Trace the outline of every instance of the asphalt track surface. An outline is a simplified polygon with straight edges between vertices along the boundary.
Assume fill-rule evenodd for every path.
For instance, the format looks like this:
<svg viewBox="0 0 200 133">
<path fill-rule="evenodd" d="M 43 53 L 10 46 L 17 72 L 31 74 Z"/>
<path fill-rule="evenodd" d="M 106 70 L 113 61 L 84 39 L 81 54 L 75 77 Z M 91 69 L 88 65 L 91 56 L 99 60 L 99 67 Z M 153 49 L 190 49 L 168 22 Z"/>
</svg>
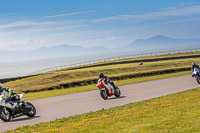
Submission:
<svg viewBox="0 0 200 133">
<path fill-rule="evenodd" d="M 111 97 L 107 100 L 103 100 L 100 95 L 98 90 L 78 93 L 54 97 L 35 100 L 29 101 L 36 106 L 37 112 L 36 116 L 33 118 L 29 118 L 25 116 L 19 117 L 14 119 L 9 122 L 4 122 L 0 120 L 0 132 L 14 129 L 20 126 L 31 125 L 38 123 L 43 122 L 54 120 L 57 118 L 61 118 L 84 113 L 92 111 L 95 111 L 112 107 L 123 105 L 130 103 L 149 99 L 162 96 L 187 90 L 195 88 L 200 87 L 200 85 L 196 82 L 195 78 L 192 78 L 190 74 L 186 76 L 184 76 L 159 80 L 152 81 L 140 83 L 129 85 L 120 86 L 121 94 L 120 98 Z"/>
</svg>

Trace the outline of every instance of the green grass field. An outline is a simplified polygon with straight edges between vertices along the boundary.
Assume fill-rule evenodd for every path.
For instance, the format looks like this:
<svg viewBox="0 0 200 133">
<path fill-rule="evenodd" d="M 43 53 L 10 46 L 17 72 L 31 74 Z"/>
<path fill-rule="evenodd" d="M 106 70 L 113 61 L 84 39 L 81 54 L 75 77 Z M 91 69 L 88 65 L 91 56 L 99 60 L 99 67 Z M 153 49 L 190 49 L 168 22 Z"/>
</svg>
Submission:
<svg viewBox="0 0 200 133">
<path fill-rule="evenodd" d="M 190 67 L 192 62 L 195 62 L 200 63 L 200 60 L 197 58 L 191 58 L 187 59 L 171 60 L 163 61 L 159 61 L 146 63 L 142 66 L 138 66 L 138 63 L 134 63 L 117 65 L 101 66 L 102 67 L 89 68 L 74 70 L 59 71 L 46 73 L 46 74 L 36 76 L 23 79 L 6 83 L 5 85 L 11 88 L 15 91 L 19 93 L 20 92 L 28 90 L 41 90 L 45 88 L 51 88 L 49 87 L 55 88 L 61 84 L 71 83 L 75 81 L 81 81 L 88 80 L 97 79 L 98 77 L 99 72 L 103 72 L 110 77 L 115 76 L 120 76 L 126 74 L 131 74 L 141 72 L 146 72 L 160 70 L 170 69 L 186 67 Z"/>
<path fill-rule="evenodd" d="M 9 132 L 65 132 L 86 133 L 90 132 L 99 133 L 105 132 L 106 133 L 114 132 L 119 133 L 123 132 L 125 133 L 129 132 L 140 133 L 156 133 L 169 133 L 167 132 L 174 133 L 178 132 L 187 133 L 198 133 L 200 130 L 200 88 L 195 89 L 179 93 L 161 97 L 139 102 L 133 103 L 126 105 L 112 108 L 95 112 L 92 112 L 80 115 L 72 116 L 65 118 L 59 119 L 49 122 L 45 122 L 38 124 L 30 126 L 21 127 Z"/>
<path fill-rule="evenodd" d="M 81 132 L 85 133 L 92 132 L 98 133 L 105 132 L 109 133 L 112 132 L 141 132 L 165 132 L 196 132 L 200 131 L 200 88 L 191 90 L 148 100 L 129 104 L 127 105 L 112 108 L 95 112 L 91 112 L 83 114 L 55 120 L 50 122 L 46 122 L 30 126 L 20 127 L 15 130 L 8 132 L 75 132 L 79 133 Z M 186 58 L 188 59 L 167 60 L 163 61 L 147 62 L 142 66 L 139 66 L 138 63 L 120 64 L 89 68 L 70 70 L 64 70 L 51 72 L 33 77 L 6 83 L 6 85 L 19 92 L 28 89 L 42 89 L 46 87 L 58 86 L 60 84 L 69 82 L 78 81 L 89 79 L 98 78 L 98 73 L 103 72 L 110 77 L 111 76 L 118 76 L 126 74 L 141 72 L 147 72 L 152 71 L 186 67 L 190 67 L 192 62 L 200 63 L 199 58 Z M 96 83 L 93 84 L 52 90 L 48 90 L 39 92 L 33 92 L 25 94 L 24 100 L 29 100 L 50 97 L 74 93 L 86 91 L 97 90 Z M 118 86 L 155 80 L 191 74 L 191 71 L 186 71 L 182 72 L 179 72 L 167 74 L 133 78 L 120 80 L 116 81 Z M 161 56 L 159 57 L 174 56 L 181 56 L 178 54 L 172 55 Z M 187 55 L 186 53 L 181 55 Z"/>
<path fill-rule="evenodd" d="M 37 92 L 26 93 L 24 96 L 24 100 L 31 100 L 50 97 L 56 96 L 69 94 L 74 93 L 82 92 L 87 91 L 98 90 L 98 87 L 97 89 L 96 84 L 91 84 L 89 85 L 79 86 L 67 88 L 60 89 L 50 90 L 45 91 Z M 129 79 L 121 80 L 116 80 L 117 84 L 117 86 L 126 85 L 131 84 L 144 82 L 149 81 L 162 79 L 174 77 L 180 76 L 187 75 L 191 73 L 190 71 L 186 71 L 184 72 L 180 72 L 168 74 L 161 75 L 157 75 L 145 77 L 141 77 Z"/>
<path fill-rule="evenodd" d="M 110 77 L 114 76 L 119 77 L 123 75 L 136 74 L 136 73 L 156 71 L 160 70 L 173 69 L 179 68 L 190 67 L 192 62 L 195 62 L 200 64 L 200 60 L 197 58 L 188 58 L 184 59 L 167 60 L 151 62 L 145 62 L 144 65 L 140 66 L 136 63 L 118 64 L 114 65 L 102 66 L 72 70 L 64 70 L 50 72 L 36 76 L 23 79 L 6 83 L 4 85 L 9 87 L 17 93 L 21 93 L 28 90 L 38 90 L 39 92 L 26 93 L 25 100 L 29 100 L 34 99 L 43 98 L 61 95 L 80 92 L 93 90 L 97 89 L 95 83 L 88 85 L 82 84 L 82 86 L 70 86 L 66 88 L 64 86 L 60 89 L 55 89 L 61 85 L 61 84 L 65 84 L 79 81 L 92 80 L 97 79 L 99 72 L 103 72 Z M 129 79 L 121 80 L 117 81 L 117 85 L 123 85 L 136 83 L 159 79 L 190 74 L 190 70 L 185 72 L 180 72 L 172 74 L 159 75 L 155 75 L 144 77 L 140 77 Z M 143 57 L 131 59 L 123 59 L 126 60 L 134 60 L 156 58 L 173 57 L 191 55 L 200 54 L 200 52 L 194 52 L 192 53 L 185 53 L 165 55 L 159 56 L 147 57 Z M 52 87 L 54 90 L 45 90 Z M 41 91 L 41 89 L 46 91 Z"/>
</svg>

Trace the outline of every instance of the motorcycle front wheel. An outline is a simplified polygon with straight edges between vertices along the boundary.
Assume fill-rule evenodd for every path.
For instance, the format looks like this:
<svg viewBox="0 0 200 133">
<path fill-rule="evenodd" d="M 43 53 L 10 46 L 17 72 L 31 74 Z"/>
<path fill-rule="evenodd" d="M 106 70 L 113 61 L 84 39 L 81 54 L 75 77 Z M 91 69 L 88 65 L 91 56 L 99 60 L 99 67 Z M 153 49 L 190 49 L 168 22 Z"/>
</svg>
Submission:
<svg viewBox="0 0 200 133">
<path fill-rule="evenodd" d="M 196 78 L 197 81 L 200 85 L 200 75 L 197 75 Z"/>
<path fill-rule="evenodd" d="M 114 96 L 115 94 L 116 97 L 120 97 L 121 93 L 119 88 L 117 87 L 116 87 Z"/>
<path fill-rule="evenodd" d="M 27 113 L 25 114 L 29 117 L 34 117 L 36 113 L 36 109 L 33 104 L 32 104 L 28 102 L 25 103 L 30 106 L 31 106 L 31 110 Z"/>
<path fill-rule="evenodd" d="M 105 100 L 108 99 L 108 95 L 106 90 L 101 90 L 100 93 L 101 97 Z"/>
<path fill-rule="evenodd" d="M 0 109 L 0 119 L 4 121 L 5 122 L 7 122 L 11 120 L 11 113 L 6 109 L 5 111 L 5 108 L 1 106 Z"/>
</svg>

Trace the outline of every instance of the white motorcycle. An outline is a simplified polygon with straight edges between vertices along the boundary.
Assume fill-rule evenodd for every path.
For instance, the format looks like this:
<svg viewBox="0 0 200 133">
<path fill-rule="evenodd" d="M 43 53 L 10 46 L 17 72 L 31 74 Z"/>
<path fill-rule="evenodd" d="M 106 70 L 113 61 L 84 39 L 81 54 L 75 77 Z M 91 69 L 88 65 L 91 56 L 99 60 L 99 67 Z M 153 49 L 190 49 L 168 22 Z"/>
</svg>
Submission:
<svg viewBox="0 0 200 133">
<path fill-rule="evenodd" d="M 27 115 L 29 117 L 34 117 L 36 113 L 36 109 L 35 109 L 34 105 L 30 104 L 32 103 L 27 102 L 26 103 L 23 99 L 24 94 L 19 94 L 19 99 L 18 99 L 14 101 L 10 98 L 8 96 L 6 92 L 3 92 L 1 96 L 0 94 L 0 119 L 6 122 L 10 121 L 11 119 L 12 117 L 12 119 L 23 115 Z"/>
</svg>

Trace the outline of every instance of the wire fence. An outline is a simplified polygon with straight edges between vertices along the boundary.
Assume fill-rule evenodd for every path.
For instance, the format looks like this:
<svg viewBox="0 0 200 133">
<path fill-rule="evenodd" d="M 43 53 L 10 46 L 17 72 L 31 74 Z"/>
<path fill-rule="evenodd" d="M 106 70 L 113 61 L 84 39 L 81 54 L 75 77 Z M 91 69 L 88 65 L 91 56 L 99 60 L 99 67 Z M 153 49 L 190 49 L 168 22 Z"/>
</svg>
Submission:
<svg viewBox="0 0 200 133">
<path fill-rule="evenodd" d="M 59 70 L 73 67 L 77 67 L 85 65 L 89 65 L 91 64 L 103 62 L 108 61 L 113 61 L 125 59 L 134 58 L 143 57 L 164 55 L 171 54 L 181 53 L 192 52 L 196 52 L 200 51 L 200 48 L 195 48 L 193 49 L 174 50 L 167 51 L 155 52 L 149 53 L 137 54 L 127 55 L 112 57 L 100 59 L 88 61 L 77 63 L 66 65 L 58 66 L 44 69 L 40 70 L 37 71 L 30 74 L 31 75 L 35 75 L 42 74 L 48 72 L 55 71 Z"/>
</svg>

